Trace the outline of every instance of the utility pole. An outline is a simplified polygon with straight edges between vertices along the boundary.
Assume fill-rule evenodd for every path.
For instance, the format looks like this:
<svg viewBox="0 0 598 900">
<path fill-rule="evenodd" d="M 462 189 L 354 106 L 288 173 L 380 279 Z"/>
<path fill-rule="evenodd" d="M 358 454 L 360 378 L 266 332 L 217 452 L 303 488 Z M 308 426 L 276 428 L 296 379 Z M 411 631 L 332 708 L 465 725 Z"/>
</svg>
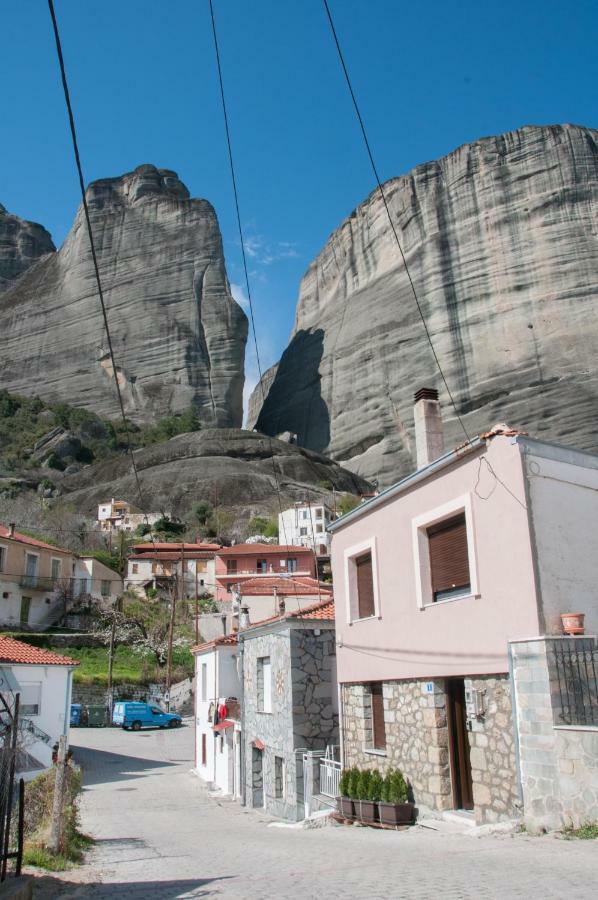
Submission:
<svg viewBox="0 0 598 900">
<path fill-rule="evenodd" d="M 108 705 L 109 711 L 108 722 L 109 726 L 112 722 L 113 700 L 113 672 L 114 650 L 116 625 L 115 610 L 113 609 L 109 649 L 108 662 Z"/>
<path fill-rule="evenodd" d="M 49 843 L 49 849 L 55 853 L 59 853 L 62 841 L 63 823 L 63 811 L 64 793 L 66 777 L 66 735 L 61 735 L 59 739 L 58 756 L 57 760 L 51 823 Z"/>
</svg>

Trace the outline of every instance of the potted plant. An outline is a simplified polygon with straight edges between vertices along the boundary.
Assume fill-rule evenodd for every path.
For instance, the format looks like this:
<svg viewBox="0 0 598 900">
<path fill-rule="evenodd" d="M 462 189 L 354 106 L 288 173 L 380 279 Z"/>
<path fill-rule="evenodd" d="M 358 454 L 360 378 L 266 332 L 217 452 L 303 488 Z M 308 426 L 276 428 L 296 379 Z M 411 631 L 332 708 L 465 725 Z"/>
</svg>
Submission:
<svg viewBox="0 0 598 900">
<path fill-rule="evenodd" d="M 561 615 L 562 626 L 565 634 L 570 635 L 583 635 L 585 630 L 584 627 L 585 614 L 581 613 L 566 613 Z"/>
<path fill-rule="evenodd" d="M 408 786 L 400 769 L 390 770 L 383 781 L 382 792 L 382 798 L 378 805 L 380 822 L 384 824 L 395 825 L 412 824 L 414 817 L 414 804 L 408 801 Z"/>
<path fill-rule="evenodd" d="M 340 795 L 337 801 L 340 814 L 347 818 L 354 818 L 355 814 L 355 810 L 353 786 L 355 779 L 353 769 L 343 769 L 339 782 L 339 789 Z"/>
<path fill-rule="evenodd" d="M 372 772 L 368 770 L 362 770 L 359 775 L 358 781 L 356 810 L 361 821 L 367 823 L 375 821 L 375 805 L 370 798 L 370 787 Z"/>
<path fill-rule="evenodd" d="M 382 798 L 383 778 L 377 769 L 372 771 L 369 787 L 369 797 L 373 804 L 374 808 L 374 821 L 379 821 L 379 814 L 378 805 Z"/>
</svg>

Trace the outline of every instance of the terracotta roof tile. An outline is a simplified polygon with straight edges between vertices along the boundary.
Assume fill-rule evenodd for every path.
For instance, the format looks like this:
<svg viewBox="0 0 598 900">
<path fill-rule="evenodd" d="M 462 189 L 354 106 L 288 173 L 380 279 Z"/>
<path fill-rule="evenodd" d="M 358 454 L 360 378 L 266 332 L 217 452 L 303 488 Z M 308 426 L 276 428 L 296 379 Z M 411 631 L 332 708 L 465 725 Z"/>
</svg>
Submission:
<svg viewBox="0 0 598 900">
<path fill-rule="evenodd" d="M 191 647 L 191 653 L 198 653 L 220 646 L 233 646 L 237 644 L 237 634 L 227 634 L 213 640 Z"/>
<path fill-rule="evenodd" d="M 278 595 L 295 596 L 299 594 L 303 596 L 311 595 L 316 596 L 325 595 L 327 600 L 332 591 L 331 585 L 320 583 L 314 578 L 307 576 L 286 577 L 281 575 L 264 576 L 241 582 L 241 596 L 253 596 L 272 595 L 275 588 Z"/>
<path fill-rule="evenodd" d="M 53 652 L 46 649 L 36 647 L 0 634 L 0 663 L 43 665 L 79 666 L 79 661 Z"/>
<path fill-rule="evenodd" d="M 288 612 L 281 616 L 275 616 L 253 623 L 247 628 L 242 630 L 243 632 L 272 623 L 281 622 L 290 619 L 298 619 L 306 621 L 318 620 L 327 621 L 335 621 L 335 609 L 334 600 L 331 598 L 323 602 L 314 604 L 292 612 Z"/>
<path fill-rule="evenodd" d="M 254 544 L 240 544 L 220 549 L 217 555 L 221 556 L 248 555 L 290 553 L 307 553 L 313 555 L 313 549 L 294 545 L 280 545 L 256 543 Z"/>
<path fill-rule="evenodd" d="M 36 547 L 50 550 L 54 552 L 63 553 L 73 555 L 72 551 L 39 540 L 16 531 L 11 536 L 10 529 L 6 526 L 0 523 L 0 537 L 6 539 L 13 540 Z"/>
<path fill-rule="evenodd" d="M 136 551 L 156 551 L 160 552 L 164 551 L 168 552 L 181 551 L 181 542 L 144 542 L 134 544 L 132 548 Z M 221 549 L 221 544 L 183 542 L 183 548 L 184 552 L 201 551 L 217 551 Z"/>
</svg>

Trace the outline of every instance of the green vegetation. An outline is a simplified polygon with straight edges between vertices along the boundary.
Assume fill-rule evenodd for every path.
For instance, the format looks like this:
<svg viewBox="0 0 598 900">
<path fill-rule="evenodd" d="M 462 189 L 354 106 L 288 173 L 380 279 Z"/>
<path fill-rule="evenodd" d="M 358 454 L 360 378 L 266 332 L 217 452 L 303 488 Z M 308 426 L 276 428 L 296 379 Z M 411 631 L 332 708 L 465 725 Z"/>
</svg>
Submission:
<svg viewBox="0 0 598 900">
<path fill-rule="evenodd" d="M 269 538 L 278 538 L 279 533 L 278 524 L 278 520 L 275 518 L 267 518 L 263 516 L 254 516 L 249 522 L 247 528 L 247 535 L 263 535 Z"/>
<path fill-rule="evenodd" d="M 169 416 L 150 426 L 140 427 L 129 421 L 126 429 L 121 421 L 110 422 L 85 409 L 73 407 L 65 403 L 47 403 L 36 397 L 32 398 L 11 394 L 5 390 L 0 390 L 0 469 L 9 474 L 39 466 L 41 460 L 33 456 L 33 448 L 36 442 L 55 427 L 62 427 L 74 433 L 83 444 L 77 455 L 77 461 L 85 464 L 110 458 L 127 451 L 126 430 L 133 450 L 165 441 L 179 434 L 200 430 L 201 426 L 196 410 L 190 407 L 182 412 Z M 60 470 L 65 469 L 65 463 L 52 451 L 45 460 L 45 465 L 51 469 Z"/>
<path fill-rule="evenodd" d="M 357 507 L 360 503 L 360 498 L 351 494 L 344 494 L 337 503 L 337 510 L 340 515 L 344 515 Z"/>
<path fill-rule="evenodd" d="M 588 840 L 598 839 L 598 823 L 586 823 L 578 828 L 574 828 L 573 826 L 569 826 L 563 829 L 563 836 L 567 839 L 571 840 L 575 839 Z"/>
<path fill-rule="evenodd" d="M 93 839 L 81 833 L 79 826 L 78 796 L 81 791 L 81 771 L 69 765 L 66 770 L 64 819 L 65 823 L 60 850 L 56 855 L 48 849 L 47 844 L 49 836 L 56 770 L 52 768 L 43 773 L 26 785 L 25 794 L 24 829 L 24 864 L 55 871 L 63 871 L 82 861 L 84 851 L 92 845 Z"/>
<path fill-rule="evenodd" d="M 162 682 L 165 678 L 165 668 L 157 664 L 154 654 L 151 650 L 143 650 L 120 645 L 115 649 L 113 665 L 113 681 L 135 684 L 146 684 L 152 682 Z M 106 685 L 108 681 L 108 649 L 104 647 L 66 647 L 56 651 L 80 661 L 80 665 L 74 672 L 74 683 L 85 684 Z M 173 648 L 173 681 L 182 680 L 192 674 L 194 658 L 187 647 L 177 646 Z"/>
</svg>

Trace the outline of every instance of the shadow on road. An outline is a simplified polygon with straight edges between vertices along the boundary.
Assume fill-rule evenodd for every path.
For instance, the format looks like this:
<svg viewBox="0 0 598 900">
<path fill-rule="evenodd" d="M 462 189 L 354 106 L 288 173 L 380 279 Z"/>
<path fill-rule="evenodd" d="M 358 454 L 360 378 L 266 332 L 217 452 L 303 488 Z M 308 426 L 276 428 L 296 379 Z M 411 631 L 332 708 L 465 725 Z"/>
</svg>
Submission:
<svg viewBox="0 0 598 900">
<path fill-rule="evenodd" d="M 67 881 L 51 876 L 35 877 L 33 894 L 36 900 L 52 900 L 57 897 L 63 900 L 75 899 L 92 900 L 92 898 L 116 900 L 120 898 L 160 898 L 160 900 L 188 900 L 216 895 L 220 892 L 215 884 L 233 876 L 219 876 L 212 878 L 156 881 L 100 884 L 96 883 L 83 883 Z M 214 884 L 214 888 L 207 887 Z"/>
<path fill-rule="evenodd" d="M 176 766 L 178 761 L 166 761 L 153 758 L 142 758 L 138 756 L 129 756 L 101 750 L 79 747 L 75 745 L 71 745 L 74 761 L 81 766 L 83 773 L 83 786 L 88 787 L 93 785 L 144 777 L 157 769 Z"/>
</svg>

